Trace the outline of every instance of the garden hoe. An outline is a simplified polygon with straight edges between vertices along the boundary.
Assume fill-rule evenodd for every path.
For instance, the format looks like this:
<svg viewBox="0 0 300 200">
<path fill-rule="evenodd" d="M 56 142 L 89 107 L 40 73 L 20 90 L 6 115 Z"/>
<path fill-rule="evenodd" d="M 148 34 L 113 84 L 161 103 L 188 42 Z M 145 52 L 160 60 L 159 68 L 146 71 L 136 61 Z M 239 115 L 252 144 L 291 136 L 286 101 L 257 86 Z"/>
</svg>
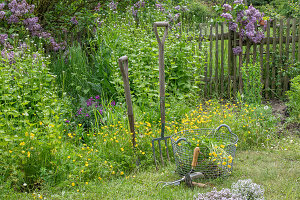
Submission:
<svg viewBox="0 0 300 200">
<path fill-rule="evenodd" d="M 125 96 L 127 107 L 128 118 L 130 127 L 130 131 L 132 135 L 132 143 L 135 156 L 136 156 L 136 139 L 134 124 L 134 118 L 132 102 L 131 98 L 129 82 L 128 73 L 128 57 L 126 56 L 122 56 L 124 57 L 119 58 L 119 65 L 121 72 L 123 80 L 125 93 Z M 139 161 L 137 157 L 136 162 L 137 167 L 139 165 Z"/>
<path fill-rule="evenodd" d="M 164 45 L 168 32 L 168 26 L 169 26 L 168 22 L 155 22 L 153 27 L 155 35 L 157 39 L 159 48 L 159 72 L 160 92 L 160 102 L 161 122 L 161 137 L 159 138 L 154 138 L 152 141 L 152 147 L 154 160 L 156 167 L 157 171 L 158 170 L 157 159 L 156 161 L 155 152 L 155 147 L 154 142 L 158 140 L 158 143 L 160 155 L 162 165 L 164 165 L 164 163 L 162 151 L 161 141 L 164 141 L 168 160 L 170 161 L 169 154 L 168 145 L 167 140 L 171 137 L 169 136 L 164 136 L 165 128 L 165 82 L 164 61 Z M 162 40 L 160 38 L 158 34 L 157 27 L 165 27 L 164 34 Z"/>
<path fill-rule="evenodd" d="M 192 163 L 192 167 L 190 172 L 189 172 L 184 176 L 180 179 L 172 182 L 159 182 L 156 187 L 160 184 L 163 184 L 162 188 L 166 186 L 172 185 L 176 186 L 181 184 L 181 182 L 185 182 L 186 183 L 188 187 L 192 187 L 196 186 L 201 187 L 205 187 L 208 185 L 206 184 L 205 184 L 193 182 L 194 179 L 202 178 L 205 176 L 200 172 L 195 172 L 195 167 L 197 166 L 197 162 L 200 151 L 199 147 L 196 147 L 194 150 Z"/>
</svg>

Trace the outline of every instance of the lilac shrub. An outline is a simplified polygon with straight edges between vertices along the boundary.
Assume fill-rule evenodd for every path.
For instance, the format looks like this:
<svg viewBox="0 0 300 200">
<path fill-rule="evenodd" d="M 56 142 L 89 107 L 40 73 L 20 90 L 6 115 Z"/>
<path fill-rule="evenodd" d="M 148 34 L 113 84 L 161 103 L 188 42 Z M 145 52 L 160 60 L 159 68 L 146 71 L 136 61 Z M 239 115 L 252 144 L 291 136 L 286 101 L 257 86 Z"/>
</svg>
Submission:
<svg viewBox="0 0 300 200">
<path fill-rule="evenodd" d="M 266 28 L 268 22 L 264 21 L 264 13 L 262 13 L 251 5 L 249 7 L 244 4 L 242 0 L 237 0 L 233 2 L 233 5 L 225 4 L 221 7 L 215 6 L 216 10 L 222 12 L 220 15 L 221 19 L 227 23 L 229 30 L 236 31 L 243 40 L 249 39 L 251 41 L 256 44 L 261 42 L 265 38 L 264 32 Z M 241 48 L 237 48 L 233 51 L 235 55 L 242 53 Z"/>
<path fill-rule="evenodd" d="M 11 0 L 8 4 L 2 3 L 0 5 L 0 23 L 5 27 L 10 27 L 3 30 L 3 31 L 11 33 L 9 37 L 14 38 L 15 32 L 13 33 L 10 31 L 20 30 L 22 26 L 30 33 L 32 37 L 38 37 L 50 43 L 51 47 L 54 51 L 57 51 L 65 48 L 65 43 L 57 43 L 50 33 L 46 32 L 43 28 L 39 22 L 39 18 L 34 16 L 33 14 L 35 6 L 27 3 L 26 0 Z M 3 40 L 4 35 L 8 37 L 8 33 L 1 35 L 0 42 L 6 49 L 12 46 L 7 39 Z M 26 32 L 21 34 L 26 36 Z"/>
</svg>

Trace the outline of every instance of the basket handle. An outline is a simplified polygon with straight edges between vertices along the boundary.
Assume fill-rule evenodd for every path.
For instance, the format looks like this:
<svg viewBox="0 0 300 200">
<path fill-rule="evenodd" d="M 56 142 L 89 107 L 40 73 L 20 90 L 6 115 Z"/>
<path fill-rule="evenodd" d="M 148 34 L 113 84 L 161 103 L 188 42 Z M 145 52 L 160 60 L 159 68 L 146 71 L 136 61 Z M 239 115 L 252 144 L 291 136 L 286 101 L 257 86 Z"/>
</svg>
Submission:
<svg viewBox="0 0 300 200">
<path fill-rule="evenodd" d="M 222 124 L 218 127 L 217 127 L 215 131 L 217 132 L 218 131 L 223 127 L 226 127 L 230 133 L 236 137 L 236 141 L 234 143 L 236 144 L 238 141 L 238 136 L 236 134 L 232 133 L 232 132 L 229 126 L 225 124 Z"/>
<path fill-rule="evenodd" d="M 183 141 L 187 142 L 191 147 L 190 141 L 189 143 L 186 138 L 180 138 L 174 143 L 177 144 L 182 141 Z"/>
</svg>

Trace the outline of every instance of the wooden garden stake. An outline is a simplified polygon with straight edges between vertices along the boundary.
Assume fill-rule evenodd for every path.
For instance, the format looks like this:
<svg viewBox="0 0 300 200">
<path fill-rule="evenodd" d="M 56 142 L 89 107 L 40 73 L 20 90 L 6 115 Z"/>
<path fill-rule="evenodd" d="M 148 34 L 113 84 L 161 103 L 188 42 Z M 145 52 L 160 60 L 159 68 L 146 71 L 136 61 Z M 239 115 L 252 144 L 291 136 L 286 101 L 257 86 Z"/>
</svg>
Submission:
<svg viewBox="0 0 300 200">
<path fill-rule="evenodd" d="M 125 93 L 125 97 L 127 106 L 127 111 L 130 128 L 130 131 L 132 135 L 132 143 L 134 152 L 136 155 L 136 138 L 134 124 L 134 118 L 132 102 L 131 98 L 129 82 L 128 73 L 128 57 L 126 56 L 122 56 L 124 57 L 119 58 L 119 65 L 121 72 L 123 80 Z M 137 166 L 138 164 L 138 158 L 137 160 Z"/>
</svg>

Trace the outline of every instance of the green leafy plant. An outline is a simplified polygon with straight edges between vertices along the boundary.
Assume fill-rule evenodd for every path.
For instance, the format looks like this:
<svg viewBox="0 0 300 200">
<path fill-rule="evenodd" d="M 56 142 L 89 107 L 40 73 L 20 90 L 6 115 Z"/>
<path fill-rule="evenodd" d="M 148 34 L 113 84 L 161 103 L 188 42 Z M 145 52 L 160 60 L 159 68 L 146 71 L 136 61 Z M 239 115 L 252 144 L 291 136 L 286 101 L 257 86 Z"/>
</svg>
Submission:
<svg viewBox="0 0 300 200">
<path fill-rule="evenodd" d="M 261 82 L 261 70 L 259 64 L 255 63 L 257 64 L 253 64 L 243 65 L 241 69 L 243 80 L 244 87 L 243 88 L 242 100 L 247 103 L 249 104 L 253 104 L 260 105 L 262 100 L 262 95 L 261 97 L 263 85 Z"/>
<path fill-rule="evenodd" d="M 295 119 L 295 121 L 300 122 L 300 107 L 299 109 L 300 101 L 300 75 L 297 76 L 291 80 L 291 87 L 289 91 L 288 90 L 287 95 L 289 99 L 288 103 L 287 103 L 291 117 Z"/>
</svg>

